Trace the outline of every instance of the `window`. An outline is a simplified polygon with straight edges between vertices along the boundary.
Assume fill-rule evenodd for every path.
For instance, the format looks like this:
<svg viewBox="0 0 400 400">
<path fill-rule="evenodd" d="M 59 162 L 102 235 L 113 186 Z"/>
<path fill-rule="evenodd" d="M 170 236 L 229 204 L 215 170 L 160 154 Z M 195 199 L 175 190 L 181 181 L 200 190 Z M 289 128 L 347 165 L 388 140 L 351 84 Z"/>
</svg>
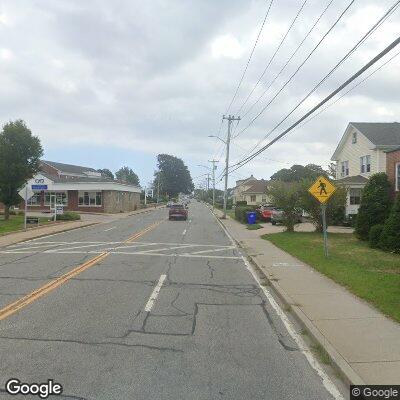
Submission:
<svg viewBox="0 0 400 400">
<path fill-rule="evenodd" d="M 81 206 L 86 206 L 97 207 L 102 205 L 102 192 L 87 192 L 79 191 L 78 200 L 78 205 Z"/>
<path fill-rule="evenodd" d="M 345 161 L 341 162 L 341 177 L 344 177 L 349 175 L 349 161 Z"/>
<path fill-rule="evenodd" d="M 262 196 L 262 202 L 265 203 L 267 199 L 266 196 Z"/>
<path fill-rule="evenodd" d="M 59 204 L 68 205 L 68 199 L 67 192 L 45 192 L 45 196 L 44 203 L 47 207 L 48 206 L 54 205 L 54 197 L 55 195 L 56 204 Z"/>
<path fill-rule="evenodd" d="M 40 206 L 41 204 L 41 193 L 36 191 L 32 197 L 28 199 L 27 204 L 30 206 Z"/>
<path fill-rule="evenodd" d="M 369 155 L 364 156 L 360 157 L 360 172 L 363 173 L 367 173 L 371 171 L 371 156 Z"/>
<path fill-rule="evenodd" d="M 396 166 L 396 191 L 400 191 L 400 163 L 397 163 Z"/>
<path fill-rule="evenodd" d="M 256 202 L 256 195 L 251 195 L 250 198 L 251 203 L 252 202 Z"/>
<path fill-rule="evenodd" d="M 350 188 L 349 194 L 350 200 L 350 205 L 359 205 L 361 200 L 361 188 Z"/>
<path fill-rule="evenodd" d="M 357 132 L 353 132 L 352 137 L 352 142 L 353 144 L 357 143 Z"/>
</svg>

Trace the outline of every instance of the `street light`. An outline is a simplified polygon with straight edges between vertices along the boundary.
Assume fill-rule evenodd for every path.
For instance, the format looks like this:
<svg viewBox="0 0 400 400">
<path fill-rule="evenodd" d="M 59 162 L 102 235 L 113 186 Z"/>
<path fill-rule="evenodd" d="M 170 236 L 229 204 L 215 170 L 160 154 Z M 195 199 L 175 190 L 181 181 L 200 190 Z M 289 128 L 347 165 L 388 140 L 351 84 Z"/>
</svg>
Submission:
<svg viewBox="0 0 400 400">
<path fill-rule="evenodd" d="M 218 136 L 214 135 L 208 135 L 208 137 L 212 138 L 216 138 L 223 142 L 226 146 L 227 142 Z"/>
</svg>

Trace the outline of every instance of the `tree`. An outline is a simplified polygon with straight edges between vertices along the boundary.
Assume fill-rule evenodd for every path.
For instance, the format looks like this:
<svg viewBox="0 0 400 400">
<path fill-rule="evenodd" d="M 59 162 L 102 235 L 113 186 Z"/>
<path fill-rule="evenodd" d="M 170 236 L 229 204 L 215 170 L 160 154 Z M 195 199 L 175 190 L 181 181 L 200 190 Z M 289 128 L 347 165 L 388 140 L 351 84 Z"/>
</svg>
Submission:
<svg viewBox="0 0 400 400">
<path fill-rule="evenodd" d="M 369 232 L 372 226 L 383 223 L 389 215 L 392 202 L 391 200 L 390 193 L 391 188 L 386 173 L 378 173 L 371 176 L 364 188 L 362 194 L 361 201 L 356 220 L 355 231 L 358 237 L 362 240 L 368 240 L 369 236 Z"/>
<path fill-rule="evenodd" d="M 311 180 L 304 180 L 302 183 L 301 202 L 301 206 L 304 211 L 308 213 L 312 223 L 314 224 L 316 232 L 323 232 L 321 204 L 308 192 L 308 188 L 312 185 L 313 181 Z M 326 209 L 326 215 L 327 225 L 336 225 L 342 223 L 345 217 L 345 211 L 347 192 L 344 187 L 339 187 L 328 201 Z"/>
<path fill-rule="evenodd" d="M 101 173 L 102 176 L 106 178 L 108 178 L 112 180 L 114 180 L 114 175 L 110 170 L 105 168 L 106 169 L 98 169 L 97 172 Z"/>
<path fill-rule="evenodd" d="M 389 216 L 385 222 L 380 237 L 379 243 L 379 247 L 385 250 L 400 253 L 400 195 L 397 195 L 396 199 L 394 203 Z"/>
<path fill-rule="evenodd" d="M 18 193 L 22 186 L 39 171 L 40 158 L 43 154 L 43 150 L 39 138 L 34 136 L 23 120 L 16 120 L 16 121 L 5 124 L 0 135 L 0 201 L 4 203 L 5 209 L 5 220 L 9 219 L 9 207 L 18 204 L 21 200 Z"/>
<path fill-rule="evenodd" d="M 287 232 L 293 232 L 295 223 L 297 222 L 298 216 L 302 211 L 300 198 L 301 196 L 302 185 L 298 182 L 286 182 L 276 181 L 267 186 L 267 194 L 275 206 L 283 210 L 283 222 Z"/>
<path fill-rule="evenodd" d="M 328 176 L 328 172 L 326 171 L 320 166 L 313 164 L 309 164 L 305 166 L 299 165 L 294 165 L 289 169 L 285 168 L 278 171 L 269 178 L 273 181 L 294 182 L 299 182 L 305 179 L 313 180 L 320 176 Z"/>
<path fill-rule="evenodd" d="M 181 159 L 171 155 L 165 154 L 158 154 L 157 159 L 158 171 L 155 172 L 154 176 L 154 188 L 160 188 L 160 193 L 166 193 L 170 196 L 174 197 L 180 193 L 188 194 L 194 191 L 194 187 L 190 173 L 187 167 Z"/>
<path fill-rule="evenodd" d="M 133 185 L 139 186 L 139 179 L 136 173 L 130 168 L 126 166 L 124 166 L 119 169 L 115 174 L 116 178 L 121 181 L 123 181 Z"/>
</svg>

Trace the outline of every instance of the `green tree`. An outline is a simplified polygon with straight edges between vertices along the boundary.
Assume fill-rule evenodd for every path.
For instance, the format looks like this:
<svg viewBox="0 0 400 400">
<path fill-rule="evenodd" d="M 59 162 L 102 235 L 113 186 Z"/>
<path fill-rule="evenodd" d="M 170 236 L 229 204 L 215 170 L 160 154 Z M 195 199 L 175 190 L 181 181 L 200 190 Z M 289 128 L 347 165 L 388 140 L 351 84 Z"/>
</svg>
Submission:
<svg viewBox="0 0 400 400">
<path fill-rule="evenodd" d="M 362 194 L 361 201 L 357 216 L 355 227 L 355 231 L 358 237 L 362 240 L 368 240 L 369 236 L 369 232 L 372 226 L 383 223 L 389 215 L 392 202 L 390 196 L 391 188 L 386 173 L 378 173 L 371 176 L 364 188 Z"/>
<path fill-rule="evenodd" d="M 278 171 L 272 175 L 270 179 L 273 181 L 294 182 L 299 182 L 306 179 L 314 180 L 319 176 L 328 176 L 329 173 L 320 166 L 313 164 L 309 164 L 305 166 L 299 165 L 294 165 L 289 169 L 285 168 Z"/>
<path fill-rule="evenodd" d="M 383 227 L 379 242 L 379 247 L 385 250 L 400 253 L 400 195 L 397 195 L 396 199 L 394 203 L 389 216 L 386 220 Z"/>
<path fill-rule="evenodd" d="M 302 188 L 300 201 L 302 209 L 309 214 L 311 221 L 315 227 L 316 232 L 323 232 L 322 221 L 322 217 L 321 204 L 308 192 L 308 188 L 312 185 L 313 181 L 311 180 L 304 180 L 302 183 Z M 347 193 L 346 189 L 339 186 L 327 203 L 326 212 L 327 225 L 337 225 L 343 223 L 345 216 L 345 209 Z"/>
<path fill-rule="evenodd" d="M 267 188 L 267 194 L 275 206 L 283 210 L 283 224 L 286 228 L 286 232 L 294 232 L 294 226 L 298 218 L 298 215 L 302 213 L 301 200 L 302 184 L 298 182 L 288 182 L 276 181 L 270 183 Z"/>
<path fill-rule="evenodd" d="M 9 210 L 10 206 L 17 205 L 21 200 L 18 193 L 21 187 L 39 171 L 40 158 L 43 152 L 39 138 L 33 135 L 23 120 L 16 120 L 5 124 L 0 135 L 0 201 L 4 203 L 5 207 L 5 220 L 9 219 Z"/>
<path fill-rule="evenodd" d="M 114 175 L 109 169 L 103 168 L 105 169 L 98 169 L 97 172 L 101 173 L 102 176 L 106 178 L 108 178 L 114 180 Z"/>
<path fill-rule="evenodd" d="M 124 166 L 119 169 L 115 174 L 115 175 L 118 180 L 126 182 L 133 185 L 139 186 L 139 179 L 137 174 L 130 168 L 126 166 Z"/>
<path fill-rule="evenodd" d="M 194 191 L 194 187 L 190 173 L 187 167 L 181 159 L 171 155 L 165 154 L 158 154 L 157 159 L 158 171 L 155 172 L 153 185 L 156 189 L 159 184 L 160 193 L 165 193 L 172 197 L 182 193 L 188 194 Z"/>
</svg>

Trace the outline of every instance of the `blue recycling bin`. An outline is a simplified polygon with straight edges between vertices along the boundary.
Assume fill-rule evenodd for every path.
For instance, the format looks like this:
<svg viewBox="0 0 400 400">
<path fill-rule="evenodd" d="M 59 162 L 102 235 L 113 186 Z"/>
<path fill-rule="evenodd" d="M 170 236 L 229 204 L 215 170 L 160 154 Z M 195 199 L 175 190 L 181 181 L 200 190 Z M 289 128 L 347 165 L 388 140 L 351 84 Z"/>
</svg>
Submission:
<svg viewBox="0 0 400 400">
<path fill-rule="evenodd" d="M 247 212 L 247 223 L 250 224 L 254 224 L 256 223 L 256 219 L 257 217 L 256 212 L 252 211 L 254 212 Z"/>
</svg>

